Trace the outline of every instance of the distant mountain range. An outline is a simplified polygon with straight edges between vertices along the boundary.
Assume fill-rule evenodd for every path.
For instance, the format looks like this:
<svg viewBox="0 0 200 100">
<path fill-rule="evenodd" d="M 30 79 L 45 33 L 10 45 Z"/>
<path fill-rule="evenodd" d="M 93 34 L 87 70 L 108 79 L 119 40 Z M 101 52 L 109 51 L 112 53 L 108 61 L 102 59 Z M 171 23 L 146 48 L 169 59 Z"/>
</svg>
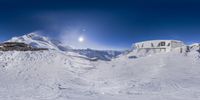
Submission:
<svg viewBox="0 0 200 100">
<path fill-rule="evenodd" d="M 104 60 L 109 61 L 114 58 L 115 58 L 124 52 L 120 51 L 108 50 L 100 50 L 86 49 L 75 49 L 72 51 L 79 53 L 80 55 L 84 55 L 90 58 Z"/>
</svg>

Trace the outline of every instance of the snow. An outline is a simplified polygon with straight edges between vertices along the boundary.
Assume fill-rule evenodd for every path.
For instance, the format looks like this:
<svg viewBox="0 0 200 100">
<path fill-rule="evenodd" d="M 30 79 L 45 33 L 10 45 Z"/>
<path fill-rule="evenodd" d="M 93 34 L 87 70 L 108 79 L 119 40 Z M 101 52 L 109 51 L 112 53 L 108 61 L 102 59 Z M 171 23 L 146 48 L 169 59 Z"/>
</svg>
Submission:
<svg viewBox="0 0 200 100">
<path fill-rule="evenodd" d="M 196 43 L 189 45 L 189 46 L 191 50 L 198 50 L 199 49 L 200 51 L 200 43 Z"/>
<path fill-rule="evenodd" d="M 1 65 L 0 78 L 1 81 L 0 86 L 0 98 L 4 100 L 11 100 L 15 99 L 26 100 L 63 100 L 67 99 L 72 100 L 95 100 L 93 99 L 100 100 L 114 99 L 117 100 L 132 100 L 133 98 L 138 99 L 145 100 L 148 96 L 148 100 L 153 100 L 157 99 L 166 98 L 166 100 L 177 100 L 181 99 L 188 100 L 196 99 L 200 98 L 200 80 L 200 67 L 199 69 L 200 61 L 195 56 L 199 56 L 195 54 L 189 54 L 186 56 L 181 54 L 173 53 L 163 53 L 135 59 L 129 59 L 125 57 L 127 56 L 122 56 L 109 62 L 103 61 L 92 62 L 77 56 L 71 56 L 74 54 L 70 54 L 49 50 L 51 51 L 27 52 L 0 52 L 0 67 Z"/>
<path fill-rule="evenodd" d="M 134 49 L 122 54 L 116 58 L 112 58 L 111 61 L 106 61 L 102 60 L 92 61 L 85 56 L 75 52 L 62 52 L 61 50 L 37 51 L 28 51 L 24 52 L 16 51 L 0 52 L 0 100 L 200 100 L 200 53 L 198 52 L 199 48 L 191 49 L 190 52 L 179 53 L 175 51 L 171 52 L 157 53 L 145 54 L 140 57 Z M 42 45 L 46 39 L 45 38 L 39 39 L 26 39 L 29 37 L 25 36 L 19 40 L 29 43 L 33 41 L 39 45 L 37 46 L 46 46 L 55 48 L 57 47 L 50 42 L 44 45 Z M 130 58 L 130 56 L 138 56 L 135 58 Z M 43 42 L 37 42 L 42 40 Z"/>
</svg>

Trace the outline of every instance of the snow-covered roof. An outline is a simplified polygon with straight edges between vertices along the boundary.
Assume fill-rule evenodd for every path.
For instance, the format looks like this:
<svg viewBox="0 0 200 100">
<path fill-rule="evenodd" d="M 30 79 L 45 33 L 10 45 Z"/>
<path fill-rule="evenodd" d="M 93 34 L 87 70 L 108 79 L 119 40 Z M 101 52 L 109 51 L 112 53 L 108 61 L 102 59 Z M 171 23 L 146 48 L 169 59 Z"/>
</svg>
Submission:
<svg viewBox="0 0 200 100">
<path fill-rule="evenodd" d="M 154 43 L 163 42 L 161 41 L 165 42 L 169 42 L 173 41 L 178 42 L 183 42 L 179 40 L 146 40 L 148 41 L 136 42 L 135 44 L 148 43 Z"/>
</svg>

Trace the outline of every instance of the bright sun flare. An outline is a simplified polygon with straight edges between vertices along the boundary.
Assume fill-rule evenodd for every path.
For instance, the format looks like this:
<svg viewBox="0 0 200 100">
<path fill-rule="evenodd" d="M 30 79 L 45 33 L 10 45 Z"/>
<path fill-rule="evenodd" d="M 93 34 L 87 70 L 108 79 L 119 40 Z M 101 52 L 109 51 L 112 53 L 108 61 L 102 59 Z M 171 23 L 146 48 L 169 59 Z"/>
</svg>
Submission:
<svg viewBox="0 0 200 100">
<path fill-rule="evenodd" d="M 78 39 L 78 41 L 82 43 L 83 41 L 84 43 L 84 37 L 80 36 Z"/>
</svg>

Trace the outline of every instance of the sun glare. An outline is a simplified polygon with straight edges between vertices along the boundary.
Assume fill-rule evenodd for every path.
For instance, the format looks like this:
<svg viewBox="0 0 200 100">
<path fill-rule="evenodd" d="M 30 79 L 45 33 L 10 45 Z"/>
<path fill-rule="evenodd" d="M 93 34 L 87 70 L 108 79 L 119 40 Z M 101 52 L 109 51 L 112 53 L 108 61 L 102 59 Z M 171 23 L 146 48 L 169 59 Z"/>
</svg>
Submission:
<svg viewBox="0 0 200 100">
<path fill-rule="evenodd" d="M 80 43 L 84 42 L 84 37 L 80 36 L 78 39 L 78 40 Z"/>
</svg>

